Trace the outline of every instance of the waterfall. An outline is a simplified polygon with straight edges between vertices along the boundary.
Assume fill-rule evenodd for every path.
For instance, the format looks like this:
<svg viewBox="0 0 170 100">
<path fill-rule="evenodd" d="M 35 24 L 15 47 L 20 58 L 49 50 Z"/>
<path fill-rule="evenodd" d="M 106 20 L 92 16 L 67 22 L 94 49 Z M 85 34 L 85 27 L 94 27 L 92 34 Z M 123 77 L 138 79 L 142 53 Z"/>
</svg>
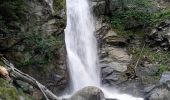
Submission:
<svg viewBox="0 0 170 100">
<path fill-rule="evenodd" d="M 68 58 L 68 63 L 72 85 L 72 88 L 73 92 L 74 92 L 84 87 L 89 86 L 96 86 L 101 88 L 107 97 L 116 98 L 120 100 L 144 100 L 142 99 L 138 99 L 128 95 L 121 95 L 115 94 L 107 89 L 101 87 L 100 85 L 100 81 L 99 70 L 97 67 L 97 58 L 98 60 L 97 53 L 97 45 L 95 35 L 95 30 L 94 19 L 90 11 L 89 1 L 87 0 L 66 0 L 67 12 L 67 25 L 65 31 L 65 40 Z"/>
<path fill-rule="evenodd" d="M 95 29 L 94 25 L 93 18 L 90 12 L 90 8 L 87 0 L 67 0 L 66 4 L 67 6 L 67 24 L 65 32 L 65 39 L 68 56 L 68 61 L 70 72 L 71 77 L 74 91 L 90 85 L 99 86 L 99 76 L 95 73 L 97 73 L 96 67 L 97 61 L 97 48 L 95 35 L 94 33 Z"/>
</svg>

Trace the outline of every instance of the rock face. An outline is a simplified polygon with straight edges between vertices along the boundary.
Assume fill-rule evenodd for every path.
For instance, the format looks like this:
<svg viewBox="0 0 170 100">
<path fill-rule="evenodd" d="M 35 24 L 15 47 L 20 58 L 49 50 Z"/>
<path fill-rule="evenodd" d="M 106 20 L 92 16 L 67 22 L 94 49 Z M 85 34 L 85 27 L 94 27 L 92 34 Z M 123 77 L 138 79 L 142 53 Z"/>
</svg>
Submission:
<svg viewBox="0 0 170 100">
<path fill-rule="evenodd" d="M 19 67 L 19 69 L 33 77 L 39 81 L 57 95 L 61 94 L 62 92 L 67 86 L 69 78 L 66 66 L 66 54 L 64 42 L 64 38 L 65 18 L 65 14 L 64 10 L 65 5 L 63 2 L 63 0 L 54 0 L 58 3 L 57 6 L 60 6 L 60 9 L 55 9 L 58 10 L 53 13 L 52 14 L 51 8 L 48 3 L 44 0 L 33 0 L 29 1 L 25 1 L 27 8 L 25 12 L 24 11 L 25 17 L 23 18 L 24 22 L 23 23 L 15 22 L 13 22 L 14 26 L 19 27 L 19 32 L 23 34 L 13 34 L 8 36 L 8 34 L 2 38 L 0 38 L 0 55 L 2 52 L 2 54 L 15 64 L 16 67 Z M 58 5 L 61 1 L 64 5 Z M 58 13 L 61 12 L 63 13 Z M 30 37 L 32 38 L 27 38 Z"/>
<path fill-rule="evenodd" d="M 146 96 L 146 100 L 169 100 L 170 96 L 170 89 L 169 91 L 170 88 L 165 85 L 161 85 L 161 86 L 156 87 L 149 92 L 147 98 Z"/>
<path fill-rule="evenodd" d="M 129 54 L 128 50 L 132 48 L 137 48 L 141 47 L 140 41 L 141 36 L 132 36 L 132 39 L 130 41 L 117 35 L 115 30 L 109 25 L 108 24 L 103 22 L 103 16 L 106 16 L 112 18 L 112 14 L 114 17 L 114 13 L 119 12 L 121 8 L 121 0 L 90 0 L 93 1 L 92 6 L 93 6 L 95 15 L 98 17 L 97 20 L 96 27 L 98 44 L 99 52 L 98 50 L 99 58 L 99 66 L 101 69 L 101 74 L 102 84 L 106 86 L 112 86 L 124 93 L 131 94 L 135 96 L 146 97 L 145 99 L 148 100 L 169 100 L 169 91 L 170 93 L 169 84 L 166 83 L 169 81 L 169 72 L 164 72 L 162 75 L 161 79 L 159 81 L 158 73 L 160 69 L 160 67 L 159 62 L 153 62 L 148 60 L 147 57 L 142 57 L 142 58 L 136 66 L 136 63 L 137 59 L 133 55 Z M 148 45 L 155 50 L 164 50 L 169 51 L 170 49 L 170 21 L 168 20 L 167 20 L 157 25 L 156 26 L 148 36 L 146 36 L 146 44 Z M 156 6 L 152 10 L 148 8 L 147 9 L 143 8 L 143 10 L 150 10 L 154 12 L 160 9 L 168 8 L 170 3 L 169 0 L 151 0 L 158 5 Z M 129 24 L 125 25 L 126 29 L 130 29 L 136 26 L 131 26 L 131 24 L 134 25 L 137 23 L 133 20 L 129 19 Z M 133 9 L 131 2 L 129 2 L 125 0 L 127 7 L 127 9 Z M 131 41 L 135 43 L 130 43 Z"/>
<path fill-rule="evenodd" d="M 90 87 L 86 87 L 82 89 L 77 92 L 69 99 L 67 100 L 105 100 L 104 95 L 102 91 L 96 87 L 88 86 Z"/>
<path fill-rule="evenodd" d="M 113 11 L 114 11 L 120 8 L 120 3 L 119 5 L 120 1 L 118 0 L 92 0 L 93 2 L 94 11 L 97 16 L 103 15 L 106 14 L 111 15 Z"/>
<path fill-rule="evenodd" d="M 158 49 L 169 51 L 170 49 L 170 21 L 168 20 L 166 21 L 165 21 L 156 26 L 155 29 L 154 28 L 148 36 L 147 35 L 146 42 L 150 44 L 151 47 L 155 47 L 155 49 L 160 50 Z"/>
<path fill-rule="evenodd" d="M 169 81 L 170 81 L 170 72 L 166 71 L 168 72 L 164 72 L 161 77 L 160 82 L 161 83 L 165 83 Z"/>
<path fill-rule="evenodd" d="M 100 63 L 99 63 L 101 70 L 101 77 L 103 85 L 108 86 L 113 86 L 123 91 L 123 92 L 133 94 L 137 96 L 141 96 L 141 93 L 139 92 L 142 87 L 143 89 L 141 82 L 138 80 L 132 80 L 128 81 L 128 77 L 126 74 L 127 70 L 129 69 L 128 66 L 130 63 L 131 59 L 131 55 L 128 54 L 127 51 L 126 47 L 127 45 L 126 39 L 120 37 L 116 34 L 114 30 L 110 28 L 107 24 L 104 23 L 96 25 L 98 39 L 99 55 Z M 131 93 L 128 91 L 131 90 Z M 99 21 L 98 23 L 100 23 Z"/>
</svg>

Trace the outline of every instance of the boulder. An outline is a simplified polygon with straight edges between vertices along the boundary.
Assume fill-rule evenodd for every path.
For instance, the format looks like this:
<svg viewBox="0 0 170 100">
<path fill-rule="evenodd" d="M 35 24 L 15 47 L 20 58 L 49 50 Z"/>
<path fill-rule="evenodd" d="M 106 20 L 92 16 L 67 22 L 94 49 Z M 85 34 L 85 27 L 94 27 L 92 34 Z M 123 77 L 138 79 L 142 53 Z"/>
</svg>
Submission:
<svg viewBox="0 0 170 100">
<path fill-rule="evenodd" d="M 170 72 L 166 71 L 167 72 L 163 72 L 162 77 L 161 75 L 160 83 L 165 83 L 169 81 L 170 81 Z"/>
<path fill-rule="evenodd" d="M 139 78 L 140 76 L 140 78 L 145 85 L 153 84 L 157 84 L 155 83 L 159 82 L 159 80 L 157 76 L 156 77 L 158 70 L 159 72 L 159 64 L 153 64 L 146 61 L 141 61 L 143 62 L 140 62 L 136 68 L 136 74 Z"/>
<path fill-rule="evenodd" d="M 163 85 L 162 86 L 156 87 L 150 92 L 146 98 L 146 100 L 169 100 L 170 96 L 170 92 L 168 87 Z"/>
<path fill-rule="evenodd" d="M 99 89 L 99 88 L 91 86 L 87 87 L 86 87 L 80 90 L 73 95 L 69 100 L 104 100 L 104 95 L 102 91 L 102 90 Z"/>
</svg>

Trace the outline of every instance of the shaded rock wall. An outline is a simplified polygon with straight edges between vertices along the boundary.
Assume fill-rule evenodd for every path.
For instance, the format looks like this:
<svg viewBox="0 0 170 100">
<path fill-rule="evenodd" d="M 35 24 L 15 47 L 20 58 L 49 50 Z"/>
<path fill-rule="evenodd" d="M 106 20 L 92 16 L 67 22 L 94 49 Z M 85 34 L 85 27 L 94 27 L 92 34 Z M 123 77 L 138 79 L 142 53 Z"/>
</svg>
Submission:
<svg viewBox="0 0 170 100">
<path fill-rule="evenodd" d="M 67 87 L 69 78 L 66 66 L 66 54 L 64 42 L 64 38 L 65 18 L 65 5 L 64 0 L 55 0 L 54 5 L 56 6 L 60 6 L 60 9 L 54 9 L 56 13 L 52 13 L 51 9 L 47 2 L 44 0 L 25 0 L 25 5 L 27 9 L 26 10 L 23 17 L 24 19 L 23 23 L 17 22 L 13 22 L 13 26 L 17 26 L 18 28 L 17 33 L 13 33 L 9 35 L 2 36 L 2 38 L 0 38 L 0 45 L 1 49 L 0 53 L 2 54 L 16 65 L 20 69 L 31 76 L 34 77 L 48 88 L 53 92 L 58 95 L 62 93 L 66 87 Z M 57 2 L 58 4 L 55 3 Z"/>
</svg>

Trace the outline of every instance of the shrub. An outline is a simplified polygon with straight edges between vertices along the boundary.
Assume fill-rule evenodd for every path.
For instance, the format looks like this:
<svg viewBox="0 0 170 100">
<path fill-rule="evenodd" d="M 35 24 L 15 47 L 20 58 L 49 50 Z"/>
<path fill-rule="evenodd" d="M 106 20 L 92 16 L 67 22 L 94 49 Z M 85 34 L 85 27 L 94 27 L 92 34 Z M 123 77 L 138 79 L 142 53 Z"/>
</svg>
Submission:
<svg viewBox="0 0 170 100">
<path fill-rule="evenodd" d="M 153 15 L 157 10 L 150 0 L 119 0 L 117 1 L 120 6 L 116 11 L 112 12 L 112 15 L 107 18 L 108 22 L 109 20 L 110 22 L 114 28 L 117 28 L 122 30 L 127 29 L 136 28 L 140 28 L 150 25 L 151 21 L 152 23 Z"/>
</svg>

